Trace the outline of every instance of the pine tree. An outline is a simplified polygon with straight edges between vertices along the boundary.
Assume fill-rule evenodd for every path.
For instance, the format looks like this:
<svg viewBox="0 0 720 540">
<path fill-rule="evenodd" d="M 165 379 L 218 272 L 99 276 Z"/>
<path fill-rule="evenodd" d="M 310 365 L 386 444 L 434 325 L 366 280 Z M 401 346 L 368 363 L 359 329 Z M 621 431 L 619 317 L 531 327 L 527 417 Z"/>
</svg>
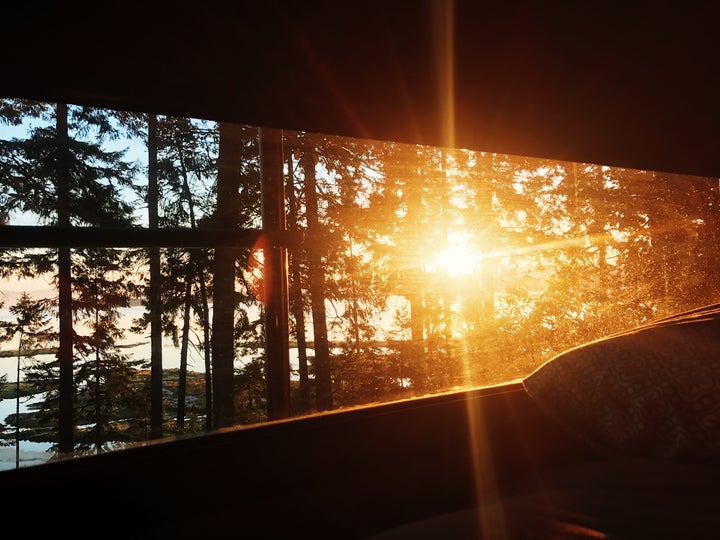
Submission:
<svg viewBox="0 0 720 540">
<path fill-rule="evenodd" d="M 285 248 L 266 241 L 263 244 L 263 278 L 264 282 L 263 301 L 263 320 L 266 382 L 267 394 L 267 412 L 269 420 L 290 417 L 290 373 L 289 350 L 287 257 Z M 281 130 L 269 128 L 261 128 L 258 133 L 262 205 L 262 231 L 269 236 L 286 233 L 286 212 L 283 143 L 283 135 Z"/>
<path fill-rule="evenodd" d="M 118 341 L 124 337 L 124 331 L 118 325 L 120 314 L 119 309 L 128 306 L 133 287 L 128 287 L 133 267 L 133 253 L 115 249 L 96 248 L 82 250 L 83 257 L 75 264 L 73 286 L 75 292 L 74 309 L 76 324 L 76 348 L 75 403 L 76 415 L 80 424 L 93 427 L 79 430 L 76 451 L 87 452 L 92 450 L 96 453 L 102 452 L 116 444 L 137 440 L 143 435 L 144 413 L 144 401 L 135 381 L 138 367 L 142 361 L 131 361 L 118 346 Z M 81 326 L 90 332 L 82 332 Z"/>
<path fill-rule="evenodd" d="M 13 211 L 23 211 L 36 215 L 41 222 L 69 228 L 74 225 L 127 226 L 131 224 L 131 205 L 121 197 L 121 190 L 132 186 L 134 165 L 123 160 L 124 152 L 108 151 L 102 147 L 102 142 L 117 135 L 116 126 L 107 112 L 91 108 L 70 106 L 64 104 L 44 105 L 31 108 L 30 113 L 40 115 L 42 125 L 32 129 L 28 138 L 3 141 L 0 147 L 2 206 L 2 215 L 8 215 Z M 65 453 L 73 452 L 73 389 L 72 253 L 71 246 L 57 248 L 56 282 L 58 289 L 59 329 L 59 395 L 58 423 L 59 451 Z M 27 273 L 48 271 L 52 266 L 47 252 L 39 255 L 34 254 L 29 257 L 33 267 L 23 270 Z M 5 101 L 4 108 L 16 106 L 18 110 L 26 110 L 21 102 Z"/>
<path fill-rule="evenodd" d="M 303 293 L 303 282 L 308 280 L 303 263 L 306 258 L 303 244 L 297 240 L 289 251 L 289 302 L 293 325 L 289 331 L 295 335 L 296 347 L 298 359 L 298 373 L 299 383 L 297 404 L 294 408 L 300 414 L 305 413 L 311 410 L 311 395 L 307 349 L 305 312 L 307 308 Z M 296 141 L 286 135 L 285 146 L 285 157 L 287 164 L 287 222 L 288 230 L 297 236 L 300 231 L 299 215 L 300 209 L 299 193 L 295 182 L 296 172 L 292 144 Z"/>
<path fill-rule="evenodd" d="M 235 420 L 234 387 L 234 366 L 236 342 L 236 322 L 246 320 L 243 316 L 237 321 L 236 310 L 240 299 L 235 287 L 239 274 L 236 268 L 237 260 L 243 255 L 242 251 L 232 247 L 221 246 L 214 249 L 213 274 L 212 345 L 213 406 L 214 427 L 218 428 L 232 425 Z M 255 155 L 255 167 L 257 167 L 257 131 L 241 125 L 221 123 L 219 127 L 219 152 L 217 164 L 216 210 L 212 218 L 212 226 L 223 229 L 232 229 L 252 223 L 253 216 L 259 216 L 258 205 L 260 200 L 258 183 L 247 182 L 251 177 L 258 178 L 251 165 L 250 155 Z"/>
<path fill-rule="evenodd" d="M 319 410 L 326 410 L 333 408 L 332 382 L 331 377 L 329 345 L 328 341 L 325 302 L 326 298 L 325 287 L 325 269 L 323 265 L 323 250 L 328 247 L 323 239 L 324 232 L 320 227 L 318 212 L 316 172 L 316 152 L 313 146 L 306 144 L 300 161 L 304 176 L 304 190 L 306 209 L 308 237 L 312 239 L 312 243 L 308 250 L 308 267 L 310 275 L 310 292 L 312 308 L 314 358 L 313 363 L 315 377 L 316 405 Z"/>
<path fill-rule="evenodd" d="M 164 120 L 162 127 L 163 155 L 161 173 L 167 189 L 167 195 L 164 201 L 164 222 L 169 225 L 198 228 L 212 211 L 207 201 L 210 191 L 208 187 L 215 172 L 215 157 L 217 153 L 217 143 L 216 128 L 182 118 L 170 117 Z M 176 425 L 182 431 L 185 426 L 185 409 L 188 361 L 188 350 L 190 342 L 191 310 L 195 312 L 202 325 L 203 340 L 199 347 L 205 352 L 206 402 L 206 430 L 210 427 L 211 416 L 209 393 L 211 378 L 211 368 L 208 361 L 211 346 L 209 336 L 207 277 L 209 272 L 209 259 L 203 250 L 193 249 L 185 253 L 186 264 L 175 266 L 176 271 L 183 272 L 181 298 L 182 318 L 180 365 Z"/>
<path fill-rule="evenodd" d="M 148 195 L 151 227 L 196 228 L 206 222 L 211 211 L 210 200 L 211 185 L 215 174 L 215 157 L 217 153 L 217 131 L 214 124 L 182 118 L 162 116 L 153 118 L 148 125 L 155 128 L 147 133 L 155 133 L 153 147 L 155 179 L 150 173 Z M 185 430 L 185 401 L 188 361 L 191 333 L 196 322 L 201 325 L 202 341 L 197 345 L 205 354 L 206 400 L 206 430 L 211 427 L 210 342 L 208 291 L 209 257 L 205 251 L 197 249 L 162 248 L 163 262 L 159 258 L 160 250 L 154 247 L 150 252 L 150 278 L 148 292 L 155 300 L 147 303 L 149 314 L 134 322 L 137 330 L 151 325 L 152 350 L 159 349 L 163 333 L 171 337 L 175 346 L 180 348 L 180 364 L 176 425 L 179 430 Z M 158 363 L 151 373 L 161 373 Z M 157 389 L 150 392 L 158 402 Z M 154 424 L 162 421 L 156 418 Z"/>
<path fill-rule="evenodd" d="M 47 299 L 32 299 L 28 293 L 23 292 L 14 305 L 10 306 L 9 312 L 16 317 L 14 321 L 3 321 L 0 325 L 5 331 L 4 339 L 11 340 L 17 335 L 18 341 L 15 392 L 16 403 L 15 426 L 16 468 L 19 467 L 20 457 L 21 424 L 20 409 L 21 383 L 21 358 L 26 357 L 33 357 L 35 349 L 47 344 L 53 338 L 50 326 L 50 315 L 51 301 Z"/>
<path fill-rule="evenodd" d="M 163 318 L 161 258 L 161 247 L 150 247 L 145 251 L 149 273 L 146 283 L 144 294 L 149 312 L 147 320 L 136 321 L 133 331 L 140 333 L 149 323 L 150 327 L 150 385 L 149 390 L 150 412 L 150 438 L 159 438 L 163 436 L 164 401 L 163 396 L 163 354 L 162 339 L 163 331 L 162 322 Z M 146 187 L 137 186 L 137 190 L 147 206 L 147 226 L 151 229 L 159 229 L 159 212 L 160 190 L 158 166 L 159 139 L 158 132 L 158 116 L 154 114 L 143 114 L 120 111 L 115 113 L 120 123 L 127 131 L 129 136 L 146 141 L 147 155 L 147 183 Z"/>
<path fill-rule="evenodd" d="M 148 250 L 149 274 L 148 301 L 150 310 L 151 344 L 151 353 L 150 364 L 151 372 L 150 395 L 150 438 L 160 438 L 163 434 L 163 373 L 162 340 L 162 315 L 163 311 L 162 298 L 161 250 L 157 247 L 153 247 Z M 148 214 L 148 228 L 153 229 L 159 229 L 159 223 L 158 139 L 158 121 L 156 115 L 148 115 L 147 122 L 148 174 L 147 196 Z"/>
</svg>

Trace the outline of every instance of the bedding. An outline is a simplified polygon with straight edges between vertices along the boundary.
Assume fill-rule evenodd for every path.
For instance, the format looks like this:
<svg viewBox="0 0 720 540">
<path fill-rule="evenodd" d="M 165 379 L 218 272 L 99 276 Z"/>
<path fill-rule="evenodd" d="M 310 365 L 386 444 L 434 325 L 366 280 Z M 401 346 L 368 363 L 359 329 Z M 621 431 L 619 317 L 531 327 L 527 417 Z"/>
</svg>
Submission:
<svg viewBox="0 0 720 540">
<path fill-rule="evenodd" d="M 720 537 L 720 471 L 714 467 L 663 460 L 619 460 L 573 463 L 543 471 L 493 503 L 442 514 L 401 526 L 374 536 L 369 540 L 585 540 L 596 539 L 619 540 L 713 540 Z"/>
<path fill-rule="evenodd" d="M 611 456 L 708 460 L 720 456 L 720 305 L 712 305 L 663 319 L 647 325 L 574 348 L 548 361 L 524 379 L 523 383 L 531 398 L 561 424 L 597 449 Z"/>
<path fill-rule="evenodd" d="M 530 399 L 554 421 L 599 452 L 596 457 L 538 468 L 489 498 L 483 496 L 481 504 L 409 523 L 374 536 L 371 540 L 443 539 L 448 540 L 587 540 L 591 539 L 634 540 L 716 539 L 720 537 L 720 303 L 682 313 L 569 350 L 546 362 L 522 381 Z"/>
</svg>

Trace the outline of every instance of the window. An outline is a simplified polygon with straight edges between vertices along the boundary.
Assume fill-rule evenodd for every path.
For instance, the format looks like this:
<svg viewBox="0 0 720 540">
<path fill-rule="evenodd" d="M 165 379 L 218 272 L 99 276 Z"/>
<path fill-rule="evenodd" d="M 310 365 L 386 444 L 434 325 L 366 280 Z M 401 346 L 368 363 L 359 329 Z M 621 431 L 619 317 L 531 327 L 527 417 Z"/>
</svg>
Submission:
<svg viewBox="0 0 720 540">
<path fill-rule="evenodd" d="M 686 309 L 718 301 L 718 185 L 715 179 L 497 154 L 285 131 L 265 139 L 256 127 L 5 98 L 0 103 L 0 214 L 4 221 L 1 258 L 0 311 L 5 340 L 0 344 L 0 467 L 9 468 L 40 463 L 59 454 L 76 456 L 119 449 L 154 437 L 199 436 L 222 425 L 251 425 L 288 414 L 292 416 L 518 380 L 570 347 Z"/>
</svg>

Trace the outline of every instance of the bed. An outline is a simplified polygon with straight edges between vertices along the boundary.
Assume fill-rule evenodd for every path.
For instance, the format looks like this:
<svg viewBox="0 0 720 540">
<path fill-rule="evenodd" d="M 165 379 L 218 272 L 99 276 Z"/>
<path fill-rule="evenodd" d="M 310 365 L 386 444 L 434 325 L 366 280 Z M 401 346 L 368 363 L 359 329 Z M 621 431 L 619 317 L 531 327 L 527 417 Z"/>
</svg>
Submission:
<svg viewBox="0 0 720 540">
<path fill-rule="evenodd" d="M 717 538 L 720 526 L 720 305 L 712 305 L 686 312 L 571 349 L 544 364 L 522 382 L 533 403 L 566 432 L 597 452 L 592 458 L 539 467 L 496 489 L 487 482 L 478 489 L 478 504 L 398 527 L 374 536 L 373 540 L 424 538 L 580 539 L 693 538 Z"/>
</svg>

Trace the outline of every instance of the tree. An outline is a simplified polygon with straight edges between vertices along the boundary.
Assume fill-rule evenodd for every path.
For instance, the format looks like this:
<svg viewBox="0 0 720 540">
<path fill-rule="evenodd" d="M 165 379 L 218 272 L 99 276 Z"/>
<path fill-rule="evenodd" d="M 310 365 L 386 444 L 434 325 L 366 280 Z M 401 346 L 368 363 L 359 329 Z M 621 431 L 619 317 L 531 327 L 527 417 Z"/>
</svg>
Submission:
<svg viewBox="0 0 720 540">
<path fill-rule="evenodd" d="M 151 380 L 150 397 L 151 401 L 150 412 L 150 438 L 160 438 L 163 434 L 163 391 L 162 324 L 162 294 L 161 255 L 160 248 L 154 247 L 148 250 L 149 268 L 149 279 L 148 296 L 150 312 L 151 342 Z M 158 209 L 159 199 L 158 166 L 158 123 L 156 115 L 147 115 L 148 177 L 147 192 L 148 218 L 148 227 L 152 229 L 159 229 L 159 213 Z"/>
<path fill-rule="evenodd" d="M 136 440 L 143 434 L 144 414 L 143 398 L 136 383 L 135 373 L 142 360 L 132 361 L 122 352 L 117 343 L 124 335 L 124 330 L 118 326 L 120 308 L 127 307 L 135 288 L 132 282 L 133 253 L 123 250 L 103 248 L 83 249 L 83 257 L 75 263 L 73 285 L 75 293 L 74 310 L 76 329 L 75 409 L 79 424 L 92 427 L 83 428 L 78 431 L 76 451 L 101 453 L 115 443 Z M 81 326 L 87 329 L 87 333 L 81 331 Z"/>
<path fill-rule="evenodd" d="M 0 189 L 2 193 L 2 215 L 18 210 L 34 214 L 41 221 L 65 228 L 75 225 L 126 226 L 131 224 L 132 207 L 118 194 L 122 188 L 131 187 L 135 170 L 133 164 L 123 160 L 124 153 L 104 150 L 101 142 L 118 134 L 109 114 L 101 110 L 84 107 L 73 107 L 60 103 L 54 105 L 46 104 L 28 109 L 20 102 L 4 101 L 4 109 L 16 105 L 18 110 L 40 115 L 43 125 L 32 129 L 28 138 L 0 142 Z M 58 359 L 59 363 L 59 452 L 66 453 L 73 452 L 73 332 L 72 309 L 72 256 L 71 247 L 58 247 L 56 282 L 58 289 L 59 337 Z M 47 253 L 30 257 L 34 267 L 24 272 L 45 272 L 51 267 Z M 85 138 L 91 133 L 95 139 L 89 142 Z"/>
<path fill-rule="evenodd" d="M 165 225 L 195 228 L 202 226 L 212 212 L 209 187 L 216 172 L 217 140 L 217 130 L 213 124 L 210 128 L 206 123 L 175 117 L 166 117 L 162 124 L 162 149 L 161 173 L 166 189 L 166 196 L 163 201 Z M 200 345 L 205 357 L 206 403 L 206 430 L 212 427 L 211 400 L 210 330 L 208 290 L 209 258 L 203 250 L 194 249 L 186 251 L 184 264 L 174 266 L 168 265 L 168 277 L 172 280 L 173 270 L 184 273 L 184 277 L 175 279 L 183 283 L 181 293 L 182 305 L 181 358 L 178 387 L 177 427 L 182 430 L 184 425 L 188 356 L 191 324 L 191 310 L 195 312 L 202 326 L 202 341 Z"/>
<path fill-rule="evenodd" d="M 15 316 L 15 321 L 5 321 L 0 325 L 5 331 L 5 339 L 10 340 L 18 335 L 15 394 L 16 400 L 15 429 L 16 463 L 16 468 L 19 467 L 20 455 L 20 433 L 21 357 L 33 357 L 33 350 L 44 345 L 52 338 L 49 317 L 50 301 L 46 299 L 33 299 L 25 291 L 9 309 L 10 313 Z"/>
<path fill-rule="evenodd" d="M 215 247 L 214 264 L 212 333 L 213 386 L 214 408 L 214 426 L 218 428 L 233 425 L 235 413 L 234 404 L 234 340 L 236 299 L 235 288 L 235 277 L 236 252 L 232 247 Z M 243 139 L 246 131 L 242 126 L 220 122 L 219 130 L 220 138 L 217 179 L 217 204 L 213 222 L 216 227 L 229 229 L 237 227 L 239 214 L 238 195 L 241 180 L 243 151 Z"/>
<path fill-rule="evenodd" d="M 306 305 L 303 295 L 303 280 L 308 278 L 303 275 L 303 262 L 306 258 L 303 244 L 296 240 L 289 251 L 289 303 L 294 327 L 291 327 L 290 332 L 294 332 L 298 359 L 298 376 L 299 380 L 298 397 L 296 409 L 298 413 L 305 413 L 311 410 L 311 394 L 307 350 L 305 309 Z M 293 156 L 293 150 L 286 137 L 285 152 L 288 172 L 286 189 L 287 197 L 287 218 L 288 230 L 297 237 L 300 231 L 298 191 L 295 182 L 295 166 Z"/>
<path fill-rule="evenodd" d="M 5 419 L 1 419 L 4 421 L 0 421 L 0 447 L 5 446 L 12 444 L 4 440 L 9 437 L 6 431 L 6 426 L 4 423 Z M 7 375 L 3 374 L 0 378 L 0 403 L 3 399 L 2 394 L 5 390 L 7 382 Z"/>
<path fill-rule="evenodd" d="M 16 467 L 19 467 L 20 427 L 20 398 L 21 356 L 32 356 L 32 349 L 39 347 L 51 338 L 49 322 L 49 301 L 45 299 L 33 300 L 27 293 L 23 293 L 15 304 L 9 308 L 10 313 L 16 316 L 16 321 L 5 326 L 8 339 L 19 333 L 16 378 Z"/>
<path fill-rule="evenodd" d="M 217 149 L 217 130 L 212 123 L 169 116 L 154 117 L 148 125 L 149 152 L 155 157 L 149 161 L 149 179 L 147 195 L 150 227 L 196 228 L 205 225 L 212 210 L 210 199 L 210 184 L 214 181 Z M 150 276 L 147 294 L 156 300 L 146 302 L 149 313 L 134 322 L 138 331 L 150 324 L 151 332 L 152 350 L 159 349 L 163 333 L 172 337 L 174 345 L 180 348 L 180 366 L 176 424 L 179 430 L 185 430 L 185 397 L 187 382 L 188 356 L 192 331 L 196 322 L 201 325 L 202 339 L 197 346 L 205 355 L 206 401 L 205 428 L 209 430 L 212 424 L 211 399 L 210 332 L 208 290 L 209 258 L 207 252 L 199 249 L 162 248 L 163 262 L 160 261 L 160 249 L 149 249 Z M 160 399 L 156 388 L 151 391 L 155 403 Z M 156 367 L 151 373 L 162 372 L 156 361 Z M 154 424 L 162 421 L 156 418 Z"/>
<path fill-rule="evenodd" d="M 322 263 L 323 256 L 322 251 L 327 245 L 323 241 L 324 232 L 320 227 L 318 213 L 316 173 L 316 158 L 315 149 L 308 144 L 304 147 L 300 162 L 304 175 L 304 191 L 306 207 L 308 237 L 312 239 L 312 244 L 308 249 L 308 267 L 310 275 L 310 293 L 312 305 L 313 337 L 313 345 L 315 356 L 313 362 L 316 392 L 316 405 L 318 409 L 323 410 L 331 409 L 333 405 L 332 384 L 331 377 L 329 347 L 327 332 L 325 301 L 326 297 L 324 280 L 325 270 Z"/>
<path fill-rule="evenodd" d="M 150 438 L 160 438 L 163 434 L 163 370 L 162 325 L 163 309 L 162 298 L 161 249 L 157 247 L 149 247 L 146 252 L 149 271 L 145 294 L 147 300 L 146 305 L 149 311 L 148 321 L 137 321 L 133 329 L 137 333 L 150 324 Z M 145 139 L 147 151 L 147 184 L 142 197 L 147 205 L 148 229 L 159 229 L 159 210 L 160 188 L 158 174 L 158 116 L 154 114 L 142 114 L 121 111 L 116 113 L 120 124 L 127 129 L 130 136 Z M 143 192 L 142 186 L 137 186 L 138 191 Z"/>
</svg>

